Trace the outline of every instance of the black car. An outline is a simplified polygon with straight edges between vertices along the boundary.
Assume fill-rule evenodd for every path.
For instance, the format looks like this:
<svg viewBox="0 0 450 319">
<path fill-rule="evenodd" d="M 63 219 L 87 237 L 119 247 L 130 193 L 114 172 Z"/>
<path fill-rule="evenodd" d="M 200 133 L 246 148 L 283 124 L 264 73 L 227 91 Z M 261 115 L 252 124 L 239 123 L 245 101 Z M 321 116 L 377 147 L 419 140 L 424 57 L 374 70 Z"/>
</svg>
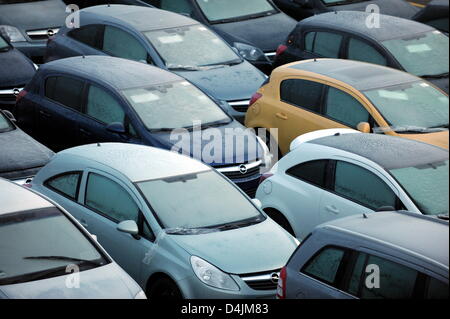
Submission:
<svg viewBox="0 0 450 319">
<path fill-rule="evenodd" d="M 0 178 L 5 178 L 20 183 L 24 183 L 26 179 L 34 176 L 40 168 L 46 165 L 54 154 L 51 150 L 39 143 L 16 126 L 14 116 L 8 111 L 4 111 L 0 110 Z"/>
<path fill-rule="evenodd" d="M 278 9 L 272 0 L 112 0 L 111 3 L 116 3 L 151 6 L 189 16 L 208 26 L 232 46 L 237 49 L 243 57 L 267 74 L 272 70 L 271 63 L 278 46 L 286 37 L 295 25 L 295 21 Z"/>
<path fill-rule="evenodd" d="M 25 86 L 31 79 L 34 76 L 36 69 L 35 65 L 24 55 L 10 44 L 8 40 L 0 31 L 0 109 L 7 109 L 5 110 L 13 111 L 16 100 L 16 96 Z"/>
<path fill-rule="evenodd" d="M 278 7 L 295 19 L 300 20 L 314 15 L 334 11 L 367 11 L 370 5 L 376 5 L 379 9 L 379 13 L 394 16 L 411 19 L 420 9 L 404 0 L 274 0 Z"/>
<path fill-rule="evenodd" d="M 416 14 L 413 18 L 413 20 L 427 24 L 447 34 L 449 33 L 449 0 L 433 0 L 425 7 Z"/>
<path fill-rule="evenodd" d="M 275 67 L 295 61 L 316 58 L 334 58 L 349 59 L 378 64 L 402 70 L 425 79 L 448 93 L 449 89 L 449 37 L 430 26 L 413 21 L 386 15 L 380 15 L 380 28 L 367 28 L 366 23 L 369 13 L 352 11 L 342 11 L 322 14 L 302 20 L 289 36 L 285 44 L 280 47 L 274 63 Z"/>
</svg>

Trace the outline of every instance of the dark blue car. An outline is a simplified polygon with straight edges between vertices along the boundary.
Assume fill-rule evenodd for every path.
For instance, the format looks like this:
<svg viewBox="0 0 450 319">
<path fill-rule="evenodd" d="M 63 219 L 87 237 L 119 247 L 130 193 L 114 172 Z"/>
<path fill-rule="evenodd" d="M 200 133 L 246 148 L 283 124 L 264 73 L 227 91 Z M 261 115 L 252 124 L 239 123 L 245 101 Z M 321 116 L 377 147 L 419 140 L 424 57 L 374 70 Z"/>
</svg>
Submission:
<svg viewBox="0 0 450 319">
<path fill-rule="evenodd" d="M 243 189 L 249 196 L 254 196 L 260 176 L 261 168 L 267 163 L 268 153 L 261 140 L 254 133 L 247 130 L 227 113 L 221 104 L 209 96 L 185 79 L 173 73 L 133 61 L 112 57 L 88 56 L 57 60 L 43 65 L 21 95 L 16 106 L 17 119 L 24 130 L 55 150 L 59 150 L 78 145 L 101 142 L 117 142 L 141 144 L 177 151 L 200 159 L 216 168 Z"/>
<path fill-rule="evenodd" d="M 264 74 L 244 59 L 215 33 L 197 21 L 179 14 L 162 10 L 137 6 L 116 5 L 88 7 L 80 11 L 81 28 L 71 29 L 63 27 L 53 39 L 48 43 L 46 61 L 75 56 L 86 55 L 107 55 L 134 60 L 172 71 L 187 79 L 217 99 L 229 102 L 229 113 L 242 123 L 249 104 L 249 101 L 254 93 L 267 78 Z"/>
</svg>

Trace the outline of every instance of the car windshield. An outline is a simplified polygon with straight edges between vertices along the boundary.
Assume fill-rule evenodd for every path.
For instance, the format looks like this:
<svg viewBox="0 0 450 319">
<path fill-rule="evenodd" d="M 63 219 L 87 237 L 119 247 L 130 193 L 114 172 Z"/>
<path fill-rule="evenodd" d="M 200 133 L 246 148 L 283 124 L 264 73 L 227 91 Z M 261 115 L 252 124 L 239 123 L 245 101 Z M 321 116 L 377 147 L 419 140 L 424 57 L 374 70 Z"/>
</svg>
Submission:
<svg viewBox="0 0 450 319">
<path fill-rule="evenodd" d="M 0 4 L 8 4 L 23 3 L 32 2 L 45 1 L 43 0 L 0 0 Z"/>
<path fill-rule="evenodd" d="M 407 127 L 426 128 L 448 128 L 449 116 L 449 97 L 423 80 L 416 82 L 371 90 L 363 92 L 383 116 L 388 123 L 394 127 L 403 128 Z"/>
<path fill-rule="evenodd" d="M 1 111 L 0 113 L 0 133 L 2 132 L 9 131 L 13 129 L 15 129 L 14 128 L 10 122 L 4 115 Z"/>
<path fill-rule="evenodd" d="M 9 46 L 6 40 L 1 36 L 0 37 L 0 51 L 2 51 L 6 49 L 9 49 Z"/>
<path fill-rule="evenodd" d="M 217 228 L 245 222 L 252 219 L 261 221 L 266 219 L 251 202 L 229 182 L 215 171 L 209 171 L 137 183 L 139 188 L 159 218 L 165 229 L 184 229 Z"/>
<path fill-rule="evenodd" d="M 107 263 L 103 256 L 76 226 L 56 207 L 53 207 L 0 215 L 0 285 L 13 284 L 64 275 L 70 273 L 69 268 L 82 270 L 94 268 Z"/>
<path fill-rule="evenodd" d="M 238 0 L 196 0 L 200 8 L 206 17 L 211 23 L 224 22 L 228 20 L 239 20 L 243 19 L 263 16 L 273 14 L 278 12 L 273 5 L 266 0 L 244 0 L 246 1 Z"/>
<path fill-rule="evenodd" d="M 390 171 L 400 184 L 423 213 L 429 215 L 447 215 L 449 212 L 449 199 L 448 195 L 449 191 L 449 160 L 437 163 L 432 163 L 415 167 L 411 167 L 394 169 Z"/>
<path fill-rule="evenodd" d="M 180 81 L 154 86 L 124 90 L 123 93 L 141 119 L 148 130 L 188 128 L 192 127 L 194 122 L 199 122 L 203 125 L 222 122 L 228 124 L 231 120 L 226 114 L 214 101 L 193 85 L 186 81 Z"/>
<path fill-rule="evenodd" d="M 449 38 L 440 32 L 438 31 L 432 31 L 411 37 L 384 41 L 382 43 L 386 48 L 398 61 L 407 72 L 419 76 L 444 76 L 448 74 L 449 70 Z"/>
<path fill-rule="evenodd" d="M 177 69 L 185 67 L 192 68 L 213 65 L 236 63 L 242 62 L 242 60 L 224 41 L 204 26 L 200 25 L 192 25 L 183 27 L 145 32 L 144 33 L 165 62 L 166 66 L 170 69 Z"/>
</svg>

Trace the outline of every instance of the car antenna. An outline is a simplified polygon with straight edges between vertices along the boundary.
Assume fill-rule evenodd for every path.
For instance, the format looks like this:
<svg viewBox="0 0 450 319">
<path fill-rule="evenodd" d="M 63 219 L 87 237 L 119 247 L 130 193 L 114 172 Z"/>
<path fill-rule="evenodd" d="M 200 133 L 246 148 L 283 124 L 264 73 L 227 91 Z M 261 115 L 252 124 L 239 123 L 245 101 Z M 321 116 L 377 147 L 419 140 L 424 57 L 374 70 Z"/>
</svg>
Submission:
<svg viewBox="0 0 450 319">
<path fill-rule="evenodd" d="M 338 136 L 342 135 L 338 132 L 337 134 L 336 132 L 334 136 Z"/>
<path fill-rule="evenodd" d="M 97 147 L 101 147 L 101 144 L 99 143 L 97 143 Z"/>
<path fill-rule="evenodd" d="M 82 58 L 85 59 L 85 55 L 83 53 Z"/>
<path fill-rule="evenodd" d="M 363 213 L 363 217 L 364 219 L 368 219 L 368 217 L 366 213 Z"/>
</svg>

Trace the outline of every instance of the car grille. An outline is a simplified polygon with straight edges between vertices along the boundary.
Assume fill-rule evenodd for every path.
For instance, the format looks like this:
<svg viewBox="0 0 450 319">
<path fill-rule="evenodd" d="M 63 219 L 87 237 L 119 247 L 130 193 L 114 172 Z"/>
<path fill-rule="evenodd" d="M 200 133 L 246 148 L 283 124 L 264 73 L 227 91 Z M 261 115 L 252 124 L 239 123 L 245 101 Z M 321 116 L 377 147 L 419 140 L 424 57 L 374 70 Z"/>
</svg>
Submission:
<svg viewBox="0 0 450 319">
<path fill-rule="evenodd" d="M 257 273 L 252 274 L 240 275 L 241 279 L 251 288 L 255 290 L 276 290 L 277 288 L 278 281 L 280 269 L 276 270 L 270 271 L 267 272 Z"/>
<path fill-rule="evenodd" d="M 0 88 L 0 103 L 12 103 L 16 101 L 16 97 L 20 92 L 23 88 L 23 87 L 19 88 L 14 88 L 4 89 Z"/>
<path fill-rule="evenodd" d="M 48 28 L 50 29 L 37 30 L 33 30 L 27 31 L 27 33 L 28 37 L 32 40 L 46 40 L 51 36 L 56 35 L 56 34 L 59 30 L 59 28 Z"/>
<path fill-rule="evenodd" d="M 228 178 L 232 180 L 243 179 L 249 178 L 259 174 L 262 163 L 260 159 L 259 161 L 239 165 L 233 164 L 233 166 L 228 166 L 216 167 L 217 170 Z"/>
<path fill-rule="evenodd" d="M 265 56 L 272 62 L 274 61 L 276 54 L 276 52 L 265 52 Z"/>
<path fill-rule="evenodd" d="M 244 113 L 248 111 L 250 100 L 240 100 L 238 101 L 228 101 L 229 105 L 235 110 L 239 112 L 243 112 Z"/>
</svg>

